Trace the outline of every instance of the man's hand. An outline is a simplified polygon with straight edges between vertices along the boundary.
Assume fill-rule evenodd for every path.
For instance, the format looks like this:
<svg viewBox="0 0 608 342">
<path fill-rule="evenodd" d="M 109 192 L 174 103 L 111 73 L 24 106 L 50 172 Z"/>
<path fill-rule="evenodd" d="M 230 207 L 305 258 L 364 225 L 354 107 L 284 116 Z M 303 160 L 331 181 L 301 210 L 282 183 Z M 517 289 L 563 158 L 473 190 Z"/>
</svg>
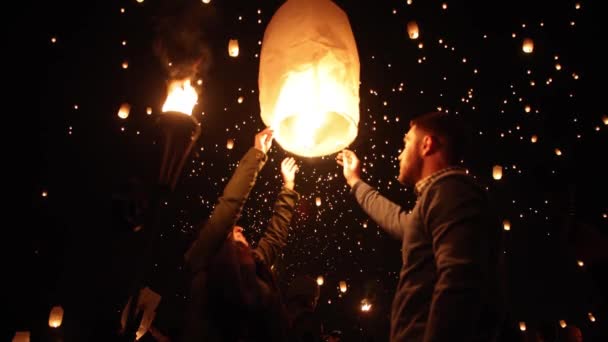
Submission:
<svg viewBox="0 0 608 342">
<path fill-rule="evenodd" d="M 347 183 L 351 188 L 360 180 L 361 180 L 360 175 L 361 172 L 360 167 L 360 162 L 355 153 L 349 150 L 345 149 L 338 153 L 336 159 L 337 163 L 341 166 L 343 166 L 343 174 Z"/>
<path fill-rule="evenodd" d="M 273 133 L 272 129 L 268 128 L 267 128 L 256 134 L 255 138 L 254 147 L 259 150 L 261 151 L 265 154 L 267 154 L 272 144 L 273 137 Z"/>
<path fill-rule="evenodd" d="M 295 184 L 295 174 L 299 169 L 296 163 L 294 158 L 288 157 L 283 160 L 281 164 L 281 173 L 283 178 L 284 186 L 289 189 L 293 191 Z"/>
</svg>

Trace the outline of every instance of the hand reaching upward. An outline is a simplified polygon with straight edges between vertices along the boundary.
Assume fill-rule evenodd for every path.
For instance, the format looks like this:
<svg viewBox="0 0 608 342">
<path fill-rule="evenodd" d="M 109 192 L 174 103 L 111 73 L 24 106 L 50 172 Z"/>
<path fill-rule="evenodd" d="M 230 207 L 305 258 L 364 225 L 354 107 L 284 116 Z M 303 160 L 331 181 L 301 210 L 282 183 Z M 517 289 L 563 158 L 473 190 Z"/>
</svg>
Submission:
<svg viewBox="0 0 608 342">
<path fill-rule="evenodd" d="M 361 180 L 360 175 L 361 172 L 360 167 L 360 162 L 358 158 L 355 153 L 347 149 L 345 149 L 337 154 L 336 160 L 339 165 L 343 166 L 343 174 L 347 183 L 351 188 L 360 180 Z"/>
<path fill-rule="evenodd" d="M 288 157 L 283 160 L 281 164 L 281 173 L 283 178 L 284 186 L 292 190 L 294 189 L 295 183 L 295 174 L 299 169 L 294 158 Z"/>
</svg>

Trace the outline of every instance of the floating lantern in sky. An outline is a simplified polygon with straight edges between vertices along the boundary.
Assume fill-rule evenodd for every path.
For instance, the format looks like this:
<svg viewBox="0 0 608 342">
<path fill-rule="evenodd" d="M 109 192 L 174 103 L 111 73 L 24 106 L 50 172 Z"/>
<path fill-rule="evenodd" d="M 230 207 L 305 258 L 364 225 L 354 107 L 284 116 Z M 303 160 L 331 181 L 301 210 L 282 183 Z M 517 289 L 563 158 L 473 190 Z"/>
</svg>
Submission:
<svg viewBox="0 0 608 342">
<path fill-rule="evenodd" d="M 596 320 L 594 316 L 590 311 L 588 314 L 588 317 L 591 322 L 595 322 L 595 320 Z"/>
<path fill-rule="evenodd" d="M 532 143 L 536 143 L 538 140 L 538 136 L 536 135 L 532 135 L 531 137 L 531 141 Z"/>
<path fill-rule="evenodd" d="M 208 4 L 212 1 L 210 0 L 202 0 L 203 3 Z"/>
<path fill-rule="evenodd" d="M 237 101 L 239 104 L 243 103 L 244 98 L 242 97 L 244 96 L 239 96 L 237 100 Z"/>
<path fill-rule="evenodd" d="M 526 105 L 524 108 L 524 109 L 526 113 L 530 113 L 531 111 L 531 107 L 530 105 Z"/>
<path fill-rule="evenodd" d="M 146 109 L 146 113 L 147 115 L 151 115 L 152 113 L 152 109 L 151 107 L 147 107 Z"/>
<path fill-rule="evenodd" d="M 12 340 L 12 342 L 30 342 L 30 332 L 28 331 L 17 331 L 14 336 Z"/>
<path fill-rule="evenodd" d="M 62 323 L 64 311 L 62 307 L 60 306 L 54 306 L 51 310 L 49 316 L 48 323 L 49 327 L 56 328 L 60 327 Z"/>
<path fill-rule="evenodd" d="M 261 115 L 263 122 L 274 129 L 276 141 L 286 150 L 298 155 L 306 157 L 322 156 L 337 152 L 346 147 L 356 138 L 359 119 L 359 88 L 360 66 L 356 43 L 346 14 L 330 0 L 288 0 L 276 11 L 265 30 L 260 57 L 259 81 Z"/>
<path fill-rule="evenodd" d="M 237 39 L 231 39 L 229 40 L 228 49 L 229 55 L 232 57 L 238 57 L 239 53 L 239 44 Z"/>
<path fill-rule="evenodd" d="M 562 155 L 562 151 L 558 148 L 554 148 L 556 149 L 554 151 L 557 156 L 561 156 Z"/>
<path fill-rule="evenodd" d="M 340 281 L 339 284 L 339 288 L 342 293 L 345 293 L 347 290 L 347 285 L 345 281 Z"/>
<path fill-rule="evenodd" d="M 584 266 L 584 262 L 582 260 L 578 260 L 577 263 L 579 267 L 583 267 Z"/>
<path fill-rule="evenodd" d="M 526 331 L 526 326 L 525 322 L 519 322 L 519 327 L 520 331 Z"/>
<path fill-rule="evenodd" d="M 608 125 L 608 115 L 603 115 L 602 120 L 604 125 Z"/>
<path fill-rule="evenodd" d="M 368 302 L 368 300 L 367 299 L 363 299 L 361 302 L 361 311 L 364 312 L 369 312 L 372 306 L 372 304 Z"/>
<path fill-rule="evenodd" d="M 234 140 L 232 139 L 228 139 L 226 144 L 226 148 L 230 150 L 233 149 L 234 145 Z"/>
<path fill-rule="evenodd" d="M 561 328 L 566 328 L 567 326 L 567 324 L 565 320 L 560 320 L 559 323 Z"/>
<path fill-rule="evenodd" d="M 122 66 L 123 69 L 128 69 L 129 65 L 128 61 L 123 61 Z"/>
<path fill-rule="evenodd" d="M 119 118 L 124 119 L 128 118 L 130 111 L 131 108 L 129 104 L 127 103 L 123 103 L 120 107 L 118 112 L 118 116 Z"/>
<path fill-rule="evenodd" d="M 493 167 L 492 176 L 493 174 L 493 179 L 498 180 L 499 180 L 502 178 L 503 174 L 503 169 L 501 165 L 496 165 Z"/>
<path fill-rule="evenodd" d="M 526 53 L 532 53 L 534 48 L 534 44 L 533 40 L 529 38 L 525 38 L 523 42 L 522 50 Z"/>
<path fill-rule="evenodd" d="M 317 207 L 321 206 L 322 202 L 321 197 L 316 197 L 315 202 L 316 206 L 319 206 Z"/>
<path fill-rule="evenodd" d="M 318 276 L 317 279 L 317 283 L 320 287 L 321 286 L 324 284 L 324 277 L 322 276 Z"/>
<path fill-rule="evenodd" d="M 415 22 L 417 21 L 410 21 L 409 23 L 408 21 L 407 28 L 408 34 L 410 39 L 414 39 L 412 40 L 419 38 L 419 28 L 417 23 Z"/>
<path fill-rule="evenodd" d="M 511 224 L 509 220 L 508 219 L 504 219 L 503 222 L 503 228 L 505 231 L 509 231 L 511 228 Z"/>
</svg>

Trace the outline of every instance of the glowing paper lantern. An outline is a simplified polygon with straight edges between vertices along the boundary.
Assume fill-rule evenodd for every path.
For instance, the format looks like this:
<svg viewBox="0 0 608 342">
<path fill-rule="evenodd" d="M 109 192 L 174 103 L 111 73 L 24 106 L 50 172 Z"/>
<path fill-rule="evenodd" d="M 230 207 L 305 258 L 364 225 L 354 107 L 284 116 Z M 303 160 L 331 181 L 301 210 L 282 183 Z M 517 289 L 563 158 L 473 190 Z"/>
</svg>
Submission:
<svg viewBox="0 0 608 342">
<path fill-rule="evenodd" d="M 279 8 L 270 21 L 264 34 L 260 59 L 259 81 L 261 116 L 264 123 L 274 129 L 276 141 L 286 150 L 298 155 L 308 157 L 321 156 L 337 152 L 349 145 L 356 138 L 359 119 L 359 88 L 360 66 L 356 43 L 346 14 L 330 0 L 288 0 Z"/>
<path fill-rule="evenodd" d="M 418 24 L 414 21 L 410 21 L 409 23 L 408 21 L 407 28 L 408 34 L 410 39 L 414 39 L 412 40 L 419 38 L 419 29 Z"/>
<path fill-rule="evenodd" d="M 320 197 L 316 197 L 315 202 L 316 206 L 319 206 L 317 207 L 321 206 L 322 202 L 321 198 Z"/>
<path fill-rule="evenodd" d="M 50 312 L 48 321 L 49 327 L 56 328 L 60 327 L 61 326 L 64 312 L 63 308 L 60 306 L 54 306 L 51 310 Z"/>
<path fill-rule="evenodd" d="M 588 315 L 588 317 L 591 322 L 595 322 L 596 319 L 595 318 L 593 314 L 594 313 L 589 312 Z"/>
<path fill-rule="evenodd" d="M 567 324 L 565 320 L 560 320 L 559 323 L 561 327 L 562 328 L 566 328 L 567 326 Z"/>
<path fill-rule="evenodd" d="M 147 107 L 146 110 L 147 115 L 151 115 L 152 113 L 152 109 L 151 107 Z"/>
<path fill-rule="evenodd" d="M 229 40 L 228 49 L 229 55 L 232 57 L 237 57 L 239 54 L 239 44 L 237 39 L 231 39 Z"/>
<path fill-rule="evenodd" d="M 232 139 L 228 139 L 226 145 L 227 149 L 231 150 L 232 148 L 233 150 L 234 144 L 234 140 Z"/>
<path fill-rule="evenodd" d="M 602 118 L 602 120 L 604 124 L 604 125 L 608 125 L 608 115 L 604 115 Z"/>
<path fill-rule="evenodd" d="M 17 331 L 14 336 L 12 340 L 12 342 L 30 342 L 30 332 L 28 331 Z"/>
<path fill-rule="evenodd" d="M 239 104 L 243 103 L 244 98 L 242 97 L 244 96 L 239 96 L 237 100 L 237 101 Z"/>
<path fill-rule="evenodd" d="M 511 228 L 511 224 L 509 220 L 508 219 L 504 219 L 503 222 L 503 227 L 505 231 L 509 231 Z"/>
<path fill-rule="evenodd" d="M 340 281 L 339 284 L 339 288 L 342 293 L 345 293 L 347 290 L 347 285 L 345 281 Z"/>
<path fill-rule="evenodd" d="M 320 287 L 321 286 L 324 284 L 324 277 L 322 276 L 318 276 L 317 279 L 317 283 Z"/>
<path fill-rule="evenodd" d="M 363 299 L 361 302 L 361 311 L 364 312 L 369 312 L 372 306 L 372 304 L 368 302 L 368 300 L 367 299 Z"/>
<path fill-rule="evenodd" d="M 194 107 L 198 99 L 198 95 L 195 89 L 191 85 L 190 79 L 183 80 L 175 80 L 170 83 L 168 89 L 168 94 L 162 108 L 162 112 L 177 112 L 189 115 L 191 115 Z"/>
<path fill-rule="evenodd" d="M 534 44 L 533 40 L 529 38 L 525 38 L 523 42 L 522 50 L 526 53 L 532 53 L 534 48 Z"/>
<path fill-rule="evenodd" d="M 126 119 L 129 115 L 130 111 L 131 108 L 129 104 L 125 103 L 123 103 L 119 109 L 118 113 L 118 117 L 122 119 Z"/>
<path fill-rule="evenodd" d="M 537 135 L 532 135 L 531 137 L 531 141 L 532 143 L 536 143 L 538 140 L 538 139 Z"/>
<path fill-rule="evenodd" d="M 496 180 L 500 180 L 502 178 L 503 174 L 503 170 L 502 166 L 498 165 L 495 165 L 493 168 L 492 174 L 494 179 Z"/>
<path fill-rule="evenodd" d="M 525 322 L 519 322 L 519 329 L 522 331 L 526 331 L 526 326 Z"/>
</svg>

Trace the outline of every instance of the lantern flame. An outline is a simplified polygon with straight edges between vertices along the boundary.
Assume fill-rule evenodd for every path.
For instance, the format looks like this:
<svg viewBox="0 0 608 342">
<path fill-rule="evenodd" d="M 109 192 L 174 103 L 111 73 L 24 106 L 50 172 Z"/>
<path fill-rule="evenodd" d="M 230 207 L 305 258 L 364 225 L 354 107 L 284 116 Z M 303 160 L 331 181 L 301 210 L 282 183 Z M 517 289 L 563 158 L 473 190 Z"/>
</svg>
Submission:
<svg viewBox="0 0 608 342">
<path fill-rule="evenodd" d="M 184 80 L 174 81 L 169 85 L 167 98 L 162 108 L 162 112 L 179 112 L 184 114 L 191 115 L 194 107 L 198 99 L 198 95 L 195 89 L 191 85 L 190 79 L 186 79 Z"/>
<path fill-rule="evenodd" d="M 317 279 L 317 283 L 320 287 L 321 286 L 324 284 L 324 277 L 322 276 L 318 276 Z"/>
</svg>

